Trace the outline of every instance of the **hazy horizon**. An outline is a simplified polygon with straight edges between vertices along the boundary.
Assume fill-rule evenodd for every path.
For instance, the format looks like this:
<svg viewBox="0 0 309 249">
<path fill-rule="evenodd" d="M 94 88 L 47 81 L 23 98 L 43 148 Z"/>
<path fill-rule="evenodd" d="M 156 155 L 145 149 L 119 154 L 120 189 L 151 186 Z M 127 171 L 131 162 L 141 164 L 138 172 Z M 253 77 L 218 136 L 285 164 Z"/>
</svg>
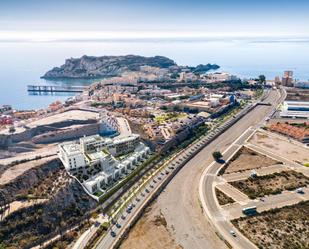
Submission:
<svg viewBox="0 0 309 249">
<path fill-rule="evenodd" d="M 93 0 L 86 1 L 78 0 L 55 1 L 21 0 L 13 0 L 0 3 L 0 41 L 53 41 L 62 40 L 76 41 L 84 40 L 147 39 L 203 39 L 224 38 L 229 39 L 238 38 L 309 39 L 309 31 L 307 27 L 309 20 L 308 10 L 309 2 L 302 0 L 289 1 L 285 0 L 265 0 L 250 2 L 243 0 L 227 1 L 229 0 L 209 1 L 194 0 L 190 1 L 162 0 L 152 1 L 130 0 L 101 1 Z"/>
</svg>

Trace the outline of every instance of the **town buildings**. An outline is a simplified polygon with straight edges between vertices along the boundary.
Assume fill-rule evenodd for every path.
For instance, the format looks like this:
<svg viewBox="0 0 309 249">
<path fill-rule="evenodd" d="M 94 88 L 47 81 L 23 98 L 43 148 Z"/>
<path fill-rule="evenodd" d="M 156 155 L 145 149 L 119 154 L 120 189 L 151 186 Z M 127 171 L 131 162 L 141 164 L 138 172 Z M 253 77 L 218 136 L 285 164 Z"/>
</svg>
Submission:
<svg viewBox="0 0 309 249">
<path fill-rule="evenodd" d="M 224 82 L 229 81 L 233 81 L 238 80 L 238 77 L 234 75 L 230 74 L 226 72 L 216 72 L 214 73 L 210 73 L 205 75 L 206 78 L 209 83 Z"/>
</svg>

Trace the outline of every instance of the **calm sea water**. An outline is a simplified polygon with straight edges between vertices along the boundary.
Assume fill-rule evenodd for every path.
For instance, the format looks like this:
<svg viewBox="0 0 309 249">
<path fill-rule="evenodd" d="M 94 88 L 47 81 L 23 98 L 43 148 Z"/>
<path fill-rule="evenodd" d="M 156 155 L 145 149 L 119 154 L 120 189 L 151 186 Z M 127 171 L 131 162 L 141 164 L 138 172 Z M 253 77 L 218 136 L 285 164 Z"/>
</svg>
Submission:
<svg viewBox="0 0 309 249">
<path fill-rule="evenodd" d="M 66 99 L 69 95 L 45 96 L 32 96 L 27 94 L 26 87 L 29 84 L 73 84 L 78 85 L 85 84 L 89 84 L 93 81 L 78 80 L 64 81 L 46 81 L 40 78 L 45 72 L 55 66 L 59 66 L 63 64 L 65 59 L 71 57 L 79 57 L 85 54 L 98 56 L 105 55 L 114 55 L 135 54 L 147 56 L 162 55 L 166 56 L 174 60 L 180 65 L 193 65 L 209 63 L 216 63 L 221 66 L 221 70 L 230 72 L 238 75 L 241 77 L 255 77 L 261 74 L 265 74 L 270 79 L 282 74 L 285 69 L 293 70 L 296 79 L 309 80 L 309 42 L 264 42 L 242 41 L 205 41 L 185 42 L 175 41 L 169 42 L 165 41 L 163 42 L 77 42 L 15 43 L 0 43 L 0 104 L 9 104 L 16 108 L 23 109 L 35 109 L 45 107 L 52 102 L 58 99 L 62 100 Z"/>
</svg>

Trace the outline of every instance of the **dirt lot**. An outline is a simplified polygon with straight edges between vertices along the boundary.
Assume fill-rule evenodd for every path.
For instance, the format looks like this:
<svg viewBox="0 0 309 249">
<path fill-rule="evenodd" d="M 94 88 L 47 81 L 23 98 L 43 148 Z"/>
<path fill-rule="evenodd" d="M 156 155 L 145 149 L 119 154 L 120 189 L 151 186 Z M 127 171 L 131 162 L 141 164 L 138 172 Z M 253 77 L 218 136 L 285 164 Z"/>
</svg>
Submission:
<svg viewBox="0 0 309 249">
<path fill-rule="evenodd" d="M 262 155 L 246 147 L 242 147 L 226 165 L 220 172 L 220 174 L 226 173 L 225 174 L 247 170 L 270 166 L 276 164 L 277 164 L 281 163 L 268 157 L 264 155 Z"/>
<path fill-rule="evenodd" d="M 120 247 L 120 249 L 159 249 L 180 249 L 183 247 L 176 244 L 174 240 L 171 237 L 170 233 L 167 228 L 167 223 L 158 206 L 157 201 L 153 205 L 148 208 L 143 216 L 136 224 L 129 234 L 128 238 L 124 241 Z"/>
<path fill-rule="evenodd" d="M 293 171 L 282 171 L 284 172 L 274 173 L 269 175 L 259 176 L 255 178 L 249 178 L 245 180 L 236 181 L 230 182 L 230 184 L 246 194 L 249 198 L 254 199 L 258 197 L 262 197 L 266 195 L 273 194 L 278 194 L 285 190 L 294 190 L 300 187 L 303 187 L 309 185 L 309 178 L 305 176 L 301 173 Z"/>
<path fill-rule="evenodd" d="M 240 218 L 232 221 L 233 224 L 247 237 L 261 249 L 280 249 L 284 248 L 291 249 L 309 248 L 309 200 L 295 205 L 273 210 L 267 211 L 257 215 L 258 216 Z"/>
<path fill-rule="evenodd" d="M 215 189 L 216 195 L 216 196 L 220 205 L 224 205 L 233 203 L 235 202 L 232 198 L 228 196 L 224 193 L 218 189 L 217 188 Z"/>
<path fill-rule="evenodd" d="M 273 135 L 272 133 L 264 132 L 258 131 L 260 132 L 255 133 L 253 137 L 251 138 L 249 142 L 256 145 L 261 147 L 270 152 L 278 155 L 292 161 L 302 163 L 300 164 L 308 163 L 309 161 L 309 147 L 308 149 L 304 147 L 291 142 L 286 138 L 282 138 L 278 135 Z"/>
</svg>

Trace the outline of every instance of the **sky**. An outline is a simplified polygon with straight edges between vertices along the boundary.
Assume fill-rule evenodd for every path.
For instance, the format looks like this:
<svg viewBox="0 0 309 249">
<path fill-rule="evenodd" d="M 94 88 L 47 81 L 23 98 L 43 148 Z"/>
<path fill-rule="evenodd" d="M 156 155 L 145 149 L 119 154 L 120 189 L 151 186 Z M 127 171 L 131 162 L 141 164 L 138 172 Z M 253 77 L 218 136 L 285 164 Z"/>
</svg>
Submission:
<svg viewBox="0 0 309 249">
<path fill-rule="evenodd" d="M 54 39 L 73 40 L 103 39 L 184 38 L 252 37 L 270 37 L 294 39 L 309 38 L 309 0 L 303 0 L 192 0 L 188 1 L 180 0 L 76 0 L 54 0 L 50 1 L 40 0 L 0 0 L 0 40 L 31 40 L 42 41 Z"/>
</svg>

